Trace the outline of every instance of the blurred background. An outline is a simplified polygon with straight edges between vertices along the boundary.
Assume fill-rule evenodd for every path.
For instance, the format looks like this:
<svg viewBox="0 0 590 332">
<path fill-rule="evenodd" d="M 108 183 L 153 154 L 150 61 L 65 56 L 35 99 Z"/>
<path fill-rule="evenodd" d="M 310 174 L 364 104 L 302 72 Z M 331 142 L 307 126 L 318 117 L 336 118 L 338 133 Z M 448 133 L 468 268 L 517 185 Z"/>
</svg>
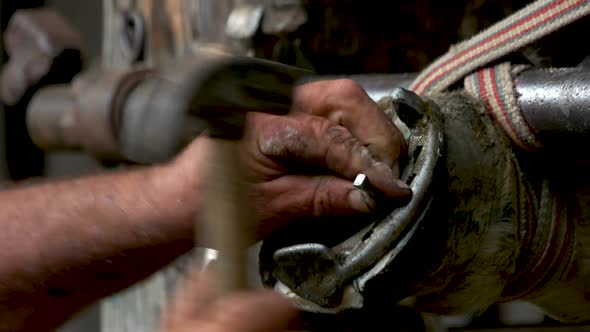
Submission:
<svg viewBox="0 0 590 332">
<path fill-rule="evenodd" d="M 23 108 L 18 106 L 3 109 L 0 119 L 2 123 L 0 137 L 0 175 L 3 181 L 16 181 L 40 176 L 59 177 L 72 176 L 101 171 L 102 167 L 89 155 L 79 152 L 73 152 L 44 153 L 33 144 L 27 134 Z M 102 2 L 95 0 L 86 1 L 72 0 L 50 0 L 46 1 L 38 0 L 2 0 L 0 6 L 2 32 L 6 27 L 8 20 L 17 9 L 45 6 L 52 6 L 57 9 L 75 25 L 85 35 L 85 53 L 92 58 L 100 56 L 102 23 Z M 82 314 L 60 331 L 63 332 L 101 332 L 99 324 L 99 306 L 97 305 Z M 3 51 L 3 63 L 6 59 L 6 55 Z"/>
<path fill-rule="evenodd" d="M 318 9 L 310 14 L 308 21 L 310 28 L 299 30 L 297 38 L 308 42 L 298 45 L 306 64 L 321 74 L 396 73 L 417 72 L 447 50 L 450 45 L 460 40 L 467 38 L 529 2 L 521 0 L 508 0 L 438 1 L 434 0 L 398 1 L 359 1 L 345 0 L 339 1 L 317 0 Z M 27 134 L 23 106 L 18 105 L 3 108 L 0 118 L 0 178 L 4 183 L 43 176 L 62 177 L 102 171 L 103 167 L 90 156 L 84 153 L 45 153 L 33 145 Z M 590 327 L 561 326 L 547 317 L 538 309 L 525 303 L 516 302 L 491 307 L 488 311 L 476 317 L 470 315 L 442 318 L 443 327 L 450 330 L 515 330 L 518 326 L 524 331 L 541 331 L 544 326 L 546 331 L 590 331 Z M 13 13 L 18 9 L 51 6 L 57 9 L 81 31 L 84 37 L 84 52 L 89 64 L 100 56 L 102 40 L 102 0 L 1 0 L 2 32 Z M 61 332 L 101 332 L 99 306 L 87 310 L 62 328 Z M 523 52 L 523 57 L 538 63 L 557 60 L 538 52 Z M 263 42 L 277 44 L 276 39 Z M 5 52 L 1 61 L 7 61 Z M 313 29 L 319 25 L 325 29 Z"/>
</svg>

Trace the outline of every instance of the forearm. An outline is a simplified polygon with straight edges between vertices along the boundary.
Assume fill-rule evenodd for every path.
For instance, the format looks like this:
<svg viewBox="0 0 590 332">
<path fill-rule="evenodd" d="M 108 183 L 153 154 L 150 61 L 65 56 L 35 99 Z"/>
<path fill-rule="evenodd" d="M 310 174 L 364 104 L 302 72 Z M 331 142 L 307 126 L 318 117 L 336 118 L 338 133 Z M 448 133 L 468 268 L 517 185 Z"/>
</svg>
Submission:
<svg viewBox="0 0 590 332">
<path fill-rule="evenodd" d="M 195 183 L 182 179 L 175 179 L 174 174 L 162 168 L 151 168 L 45 184 L 0 192 L 0 318 L 0 322 L 7 322 L 9 318 L 19 321 L 51 323 L 59 324 L 67 316 L 90 302 L 130 285 L 154 272 L 191 248 L 193 244 L 192 219 L 197 207 Z M 33 319 L 26 311 L 35 308 Z M 200 165 L 195 165 L 196 173 Z"/>
</svg>

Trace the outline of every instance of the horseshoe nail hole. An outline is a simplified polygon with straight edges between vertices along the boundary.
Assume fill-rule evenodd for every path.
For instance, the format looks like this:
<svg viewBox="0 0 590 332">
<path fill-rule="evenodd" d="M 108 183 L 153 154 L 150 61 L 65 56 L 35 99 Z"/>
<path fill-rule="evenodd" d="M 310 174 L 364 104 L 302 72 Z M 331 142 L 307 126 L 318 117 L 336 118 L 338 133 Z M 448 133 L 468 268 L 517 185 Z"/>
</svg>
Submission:
<svg viewBox="0 0 590 332">
<path fill-rule="evenodd" d="M 373 233 L 373 229 L 370 229 L 367 233 L 366 232 L 362 238 L 362 242 L 364 242 L 368 240 L 372 235 Z"/>
<path fill-rule="evenodd" d="M 417 146 L 413 152 L 412 155 L 413 160 L 416 161 L 419 157 L 423 149 L 423 146 Z"/>
</svg>

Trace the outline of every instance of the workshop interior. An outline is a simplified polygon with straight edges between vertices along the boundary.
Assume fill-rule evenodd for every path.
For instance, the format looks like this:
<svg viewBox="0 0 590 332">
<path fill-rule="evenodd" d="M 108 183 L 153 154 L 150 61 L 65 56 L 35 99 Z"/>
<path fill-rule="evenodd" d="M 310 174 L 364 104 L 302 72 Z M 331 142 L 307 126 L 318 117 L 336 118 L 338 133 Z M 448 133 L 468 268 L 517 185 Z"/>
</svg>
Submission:
<svg viewBox="0 0 590 332">
<path fill-rule="evenodd" d="M 571 289 L 547 286 L 573 264 L 582 264 L 571 251 L 584 252 L 583 218 L 563 216 L 559 208 L 575 190 L 563 183 L 588 181 L 590 159 L 584 151 L 590 142 L 590 43 L 586 42 L 590 26 L 589 0 L 414 0 L 85 0 L 1 0 L 2 56 L 0 91 L 3 115 L 0 119 L 0 175 L 5 184 L 39 178 L 70 177 L 169 160 L 202 131 L 229 140 L 239 139 L 246 112 L 288 113 L 293 86 L 303 81 L 344 77 L 357 81 L 374 101 L 402 127 L 409 147 L 408 161 L 401 175 L 415 192 L 410 203 L 367 225 L 335 228 L 328 223 L 312 231 L 298 224 L 250 249 L 248 277 L 260 286 L 286 293 L 305 314 L 309 331 L 396 331 L 419 332 L 468 331 L 590 331 L 590 325 L 570 318 L 590 310 L 588 293 L 570 297 Z M 148 279 L 83 311 L 59 331 L 117 332 L 153 331 L 166 300 L 189 260 L 216 261 L 216 251 L 204 246 Z M 510 228 L 537 231 L 535 239 L 517 239 L 519 258 L 497 247 L 496 233 L 505 231 L 492 217 L 477 219 L 491 205 L 502 220 L 504 201 L 514 199 L 522 207 Z M 214 175 L 221 183 L 234 175 L 231 146 L 217 145 L 225 166 Z M 236 198 L 235 212 L 247 211 L 247 203 Z M 583 268 L 568 285 L 583 283 Z M 485 114 L 496 129 L 474 114 Z M 234 287 L 241 280 L 228 280 L 228 287 Z M 361 176 L 354 185 L 366 185 Z"/>
</svg>

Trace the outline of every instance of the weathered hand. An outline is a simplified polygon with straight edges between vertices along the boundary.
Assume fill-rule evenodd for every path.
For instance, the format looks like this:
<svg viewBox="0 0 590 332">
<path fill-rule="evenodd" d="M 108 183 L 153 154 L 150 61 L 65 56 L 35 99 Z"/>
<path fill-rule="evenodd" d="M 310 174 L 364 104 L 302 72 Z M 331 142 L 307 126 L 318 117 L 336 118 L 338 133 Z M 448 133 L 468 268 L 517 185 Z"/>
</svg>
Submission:
<svg viewBox="0 0 590 332">
<path fill-rule="evenodd" d="M 353 187 L 353 181 L 358 173 L 365 173 L 374 187 L 379 190 L 383 199 L 400 204 L 411 198 L 411 191 L 408 186 L 399 180 L 399 160 L 406 155 L 406 144 L 401 133 L 389 119 L 357 84 L 349 80 L 332 80 L 305 84 L 296 90 L 293 111 L 284 117 L 260 113 L 249 113 L 246 134 L 241 143 L 242 159 L 246 166 L 249 201 L 253 206 L 261 224 L 256 228 L 260 240 L 293 220 L 339 216 L 373 212 L 377 206 L 370 195 Z M 202 165 L 207 162 L 209 148 L 205 137 L 200 137 L 186 150 L 174 164 L 172 176 L 180 186 L 192 188 L 191 183 L 201 183 L 207 176 L 194 170 L 207 168 Z M 197 181 L 183 181 L 197 173 Z M 204 186 L 195 191 L 205 190 Z"/>
<path fill-rule="evenodd" d="M 296 89 L 294 110 L 288 116 L 276 116 L 259 113 L 250 113 L 247 134 L 243 142 L 243 157 L 248 169 L 248 180 L 251 185 L 251 199 L 263 223 L 259 234 L 262 238 L 291 220 L 304 217 L 322 217 L 372 212 L 376 203 L 365 192 L 354 189 L 352 182 L 358 173 L 365 173 L 373 185 L 382 192 L 384 198 L 399 203 L 408 199 L 412 191 L 399 179 L 399 160 L 406 152 L 406 144 L 401 133 L 387 116 L 381 112 L 360 86 L 350 80 L 335 80 L 310 83 Z"/>
<path fill-rule="evenodd" d="M 351 80 L 345 79 L 330 81 L 320 81 L 308 84 L 297 90 L 295 94 L 295 110 L 301 112 L 324 117 L 344 127 L 366 147 L 378 161 L 384 162 L 393 169 L 395 175 L 398 176 L 399 170 L 399 161 L 407 152 L 407 146 L 402 134 L 389 118 L 383 113 L 358 84 Z"/>
<path fill-rule="evenodd" d="M 216 299 L 213 296 L 212 278 L 208 278 L 208 274 L 195 271 L 189 274 L 186 280 L 181 286 L 165 312 L 159 332 L 280 332 L 287 330 L 297 312 L 287 301 L 278 294 L 268 290 L 243 292 Z"/>
</svg>

